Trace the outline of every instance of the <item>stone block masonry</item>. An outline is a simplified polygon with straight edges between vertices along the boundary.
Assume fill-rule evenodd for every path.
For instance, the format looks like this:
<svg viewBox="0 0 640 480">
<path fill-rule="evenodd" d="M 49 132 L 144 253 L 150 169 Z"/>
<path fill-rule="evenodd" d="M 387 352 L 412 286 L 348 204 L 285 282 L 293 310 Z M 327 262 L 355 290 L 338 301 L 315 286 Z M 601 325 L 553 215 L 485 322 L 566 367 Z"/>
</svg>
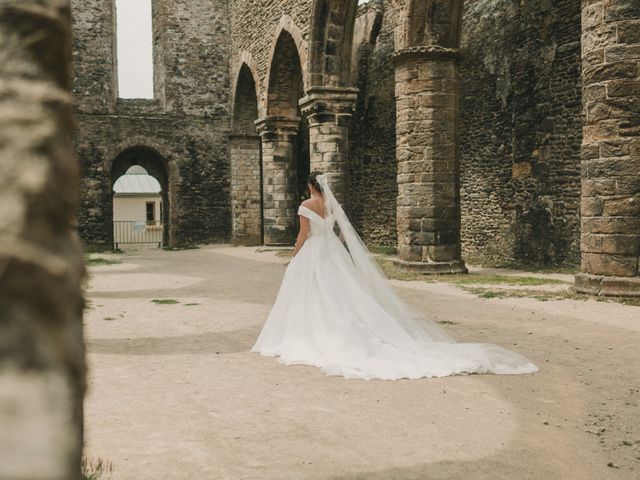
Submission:
<svg viewBox="0 0 640 480">
<path fill-rule="evenodd" d="M 296 195 L 296 169 L 297 139 L 300 119 L 274 118 L 261 119 L 258 125 L 258 130 L 262 139 L 263 179 L 263 220 L 264 244 L 273 246 L 292 245 L 296 235 L 296 215 L 299 202 Z"/>
<path fill-rule="evenodd" d="M 241 245 L 259 245 L 263 243 L 262 238 L 261 151 L 261 138 L 256 134 L 235 134 L 230 137 L 230 149 L 232 192 L 232 199 L 234 244 Z"/>
<path fill-rule="evenodd" d="M 353 59 L 354 81 L 359 91 L 355 110 L 351 122 L 349 139 L 348 188 L 351 200 L 349 211 L 353 223 L 368 244 L 392 247 L 397 247 L 396 217 L 397 181 L 396 141 L 395 67 L 393 63 L 394 45 L 394 28 L 396 21 L 396 12 L 389 3 L 378 0 L 362 5 L 355 26 Z"/>
<path fill-rule="evenodd" d="M 510 0 L 476 0 L 465 2 L 462 35 L 461 94 L 461 193 L 463 254 L 471 258 L 496 264 L 515 263 L 576 266 L 579 262 L 580 146 L 582 137 L 580 35 L 581 29 L 580 0 L 562 0 L 551 2 L 514 2 Z"/>
<path fill-rule="evenodd" d="M 308 169 L 327 170 L 365 242 L 397 246 L 403 262 L 449 266 L 448 271 L 464 271 L 462 256 L 479 262 L 575 266 L 582 260 L 581 286 L 593 293 L 615 292 L 602 287 L 606 279 L 623 278 L 628 283 L 638 277 L 637 184 L 638 6 L 633 0 L 558 0 L 553 2 L 373 0 L 357 8 L 355 3 L 332 0 L 270 1 L 238 0 L 154 1 L 156 95 L 153 101 L 123 101 L 116 98 L 112 0 L 74 1 L 76 79 L 74 91 L 81 129 L 75 138 L 83 164 L 83 189 L 80 228 L 86 243 L 109 245 L 111 177 L 144 148 L 150 157 L 144 161 L 165 180 L 170 244 L 233 239 L 236 244 L 291 243 L 297 227 L 295 213 Z M 230 128 L 230 99 L 234 100 L 234 128 Z"/>
<path fill-rule="evenodd" d="M 396 96 L 398 180 L 397 216 L 399 264 L 404 267 L 437 273 L 457 273 L 466 272 L 466 268 L 461 260 L 460 228 L 459 169 L 459 152 L 457 144 L 459 79 L 457 51 L 448 51 L 433 47 L 414 48 L 398 53 L 396 60 Z"/>
<path fill-rule="evenodd" d="M 640 296 L 640 53 L 640 3 L 618 0 L 582 1 L 582 56 L 584 87 L 583 106 L 584 132 L 582 148 L 581 273 L 576 276 L 576 288 L 582 292 L 605 295 Z"/>
<path fill-rule="evenodd" d="M 231 188 L 228 134 L 231 130 L 229 87 L 227 2 L 222 0 L 169 1 L 157 0 L 153 2 L 155 98 L 151 100 L 123 100 L 117 98 L 114 0 L 72 0 L 72 11 L 74 38 L 74 96 L 79 124 L 74 140 L 82 165 L 82 188 L 79 222 L 82 239 L 87 246 L 108 249 L 112 247 L 112 188 L 115 170 L 125 155 L 127 164 L 136 161 L 128 154 L 133 151 L 148 152 L 138 160 L 157 172 L 164 187 L 166 243 L 173 246 L 230 240 L 231 232 Z"/>
</svg>

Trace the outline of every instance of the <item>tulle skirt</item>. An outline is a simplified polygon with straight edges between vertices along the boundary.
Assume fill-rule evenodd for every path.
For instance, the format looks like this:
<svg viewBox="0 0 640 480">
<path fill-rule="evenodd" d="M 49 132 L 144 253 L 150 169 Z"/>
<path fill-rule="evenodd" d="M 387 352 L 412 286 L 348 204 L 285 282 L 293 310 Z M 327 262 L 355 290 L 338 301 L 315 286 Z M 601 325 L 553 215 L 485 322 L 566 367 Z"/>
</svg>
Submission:
<svg viewBox="0 0 640 480">
<path fill-rule="evenodd" d="M 409 332 L 375 300 L 354 268 L 348 253 L 337 238 L 319 235 L 310 237 L 288 266 L 274 306 L 252 351 L 267 356 L 279 356 L 281 362 L 288 365 L 298 364 L 319 367 L 327 374 L 359 379 L 389 379 L 435 377 L 475 373 L 522 374 L 536 372 L 538 367 L 519 354 L 495 345 L 480 343 L 457 343 L 435 324 L 425 319 L 428 335 L 417 338 Z"/>
</svg>

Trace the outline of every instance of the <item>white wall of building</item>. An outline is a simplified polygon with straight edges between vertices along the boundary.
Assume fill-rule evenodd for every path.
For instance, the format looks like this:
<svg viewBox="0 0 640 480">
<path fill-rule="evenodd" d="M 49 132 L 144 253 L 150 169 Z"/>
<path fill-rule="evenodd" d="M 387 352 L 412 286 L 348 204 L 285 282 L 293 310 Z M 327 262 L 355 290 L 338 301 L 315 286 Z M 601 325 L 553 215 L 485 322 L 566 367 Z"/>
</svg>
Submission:
<svg viewBox="0 0 640 480">
<path fill-rule="evenodd" d="M 161 222 L 160 213 L 160 206 L 162 199 L 161 195 L 114 195 L 113 204 L 113 221 L 146 221 L 146 202 L 155 202 L 155 221 Z"/>
</svg>

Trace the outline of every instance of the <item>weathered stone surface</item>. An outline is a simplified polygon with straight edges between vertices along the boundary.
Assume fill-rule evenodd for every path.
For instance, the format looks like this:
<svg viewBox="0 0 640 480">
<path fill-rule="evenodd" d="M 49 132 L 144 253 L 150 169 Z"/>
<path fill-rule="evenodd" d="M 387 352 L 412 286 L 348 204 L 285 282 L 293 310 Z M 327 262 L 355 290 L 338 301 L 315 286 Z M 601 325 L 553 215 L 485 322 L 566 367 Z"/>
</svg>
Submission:
<svg viewBox="0 0 640 480">
<path fill-rule="evenodd" d="M 80 234 L 85 244 L 101 248 L 111 248 L 113 239 L 112 208 L 113 167 L 120 155 L 129 155 L 132 150 L 150 152 L 140 160 L 156 166 L 158 180 L 163 184 L 166 243 L 176 245 L 228 240 L 231 236 L 230 167 L 227 135 L 231 129 L 228 57 L 228 23 L 226 0 L 198 0 L 185 3 L 166 0 L 155 1 L 153 7 L 155 100 L 123 100 L 117 98 L 114 41 L 115 22 L 113 0 L 72 0 L 74 42 L 74 96 L 79 126 L 74 139 L 82 165 L 81 207 L 79 216 Z"/>
<path fill-rule="evenodd" d="M 551 2 L 513 2 L 509 0 L 477 0 L 466 2 L 463 23 L 461 77 L 461 179 L 462 241 L 464 254 L 489 261 L 576 265 L 579 261 L 580 145 L 582 141 L 580 43 L 581 21 L 580 0 L 563 0 Z M 595 4 L 589 12 L 584 12 L 583 22 L 590 22 L 592 17 L 602 16 L 602 9 Z M 594 97 L 605 94 L 595 86 L 589 93 Z"/>
<path fill-rule="evenodd" d="M 357 90 L 345 88 L 318 88 L 311 88 L 301 102 L 302 114 L 306 116 L 309 126 L 309 133 L 310 171 L 320 171 L 326 174 L 331 183 L 331 188 L 337 198 L 348 211 L 347 180 L 347 173 L 349 153 L 349 125 L 357 97 Z"/>
<path fill-rule="evenodd" d="M 606 295 L 624 295 L 640 294 L 640 285 L 637 281 L 640 261 L 640 210 L 638 192 L 640 181 L 640 153 L 636 146 L 640 140 L 640 130 L 637 125 L 640 114 L 640 65 L 638 51 L 640 24 L 640 8 L 637 3 L 623 0 L 603 0 L 595 4 L 583 0 L 583 18 L 590 18 L 583 26 L 582 42 L 585 92 L 591 92 L 598 88 L 598 95 L 584 95 L 584 146 L 582 150 L 582 250 L 581 275 L 576 276 L 576 288 L 581 291 Z M 596 61 L 590 53 L 604 48 L 605 54 Z M 609 277 L 629 277 L 608 282 L 604 281 Z M 592 148 L 597 144 L 599 149 Z"/>
<path fill-rule="evenodd" d="M 300 119 L 266 117 L 258 121 L 258 131 L 262 139 L 263 185 L 263 240 L 266 245 L 292 245 L 295 239 L 297 224 L 297 210 L 300 200 L 297 192 L 298 160 L 298 140 Z"/>
<path fill-rule="evenodd" d="M 397 225 L 398 229 L 398 252 L 400 262 L 424 262 L 426 271 L 453 271 L 461 268 L 459 180 L 460 165 L 459 146 L 459 60 L 458 55 L 462 2 L 453 2 L 433 5 L 433 9 L 420 13 L 421 24 L 413 16 L 421 7 L 421 2 L 410 2 L 398 11 L 396 37 L 405 40 L 404 49 L 396 50 L 394 57 L 396 68 L 396 154 L 399 162 L 398 173 Z M 444 269 L 432 268 L 431 263 L 449 264 Z M 414 207 L 427 206 L 427 211 L 419 212 Z M 411 174 L 406 174 L 405 165 L 411 165 Z M 429 216 L 423 216 L 428 210 Z"/>
<path fill-rule="evenodd" d="M 68 0 L 1 0 L 0 5 L 0 345 L 0 479 L 65 480 L 79 478 L 82 447 L 82 405 L 85 387 L 85 367 L 82 322 L 83 299 L 81 294 L 84 275 L 83 256 L 74 226 L 78 192 L 77 164 L 70 140 L 72 121 L 69 71 L 71 46 Z"/>
<path fill-rule="evenodd" d="M 105 239 L 109 231 L 108 181 L 111 157 L 94 138 L 106 135 L 116 145 L 133 122 L 137 138 L 165 160 L 172 242 L 233 238 L 236 243 L 258 244 L 269 230 L 283 243 L 291 242 L 297 225 L 296 208 L 304 193 L 306 174 L 313 168 L 333 173 L 337 189 L 363 239 L 372 244 L 398 245 L 400 255 L 418 263 L 451 250 L 429 250 L 430 245 L 454 242 L 468 255 L 494 261 L 576 265 L 580 257 L 580 203 L 589 217 L 636 216 L 640 181 L 636 170 L 640 150 L 639 51 L 637 7 L 629 0 L 530 2 L 471 0 L 464 2 L 426 2 L 407 0 L 373 0 L 356 8 L 356 0 L 281 1 L 230 0 L 227 10 L 219 1 L 200 0 L 187 8 L 189 20 L 182 17 L 173 1 L 156 2 L 156 100 L 149 102 L 115 102 L 113 81 L 103 82 L 113 73 L 112 2 L 91 1 L 78 8 L 78 53 L 93 48 L 97 55 L 79 58 L 76 97 L 86 137 L 79 141 L 83 158 L 100 158 L 86 166 L 81 224 L 85 238 Z M 262 128 L 260 146 L 255 140 L 255 121 L 297 123 L 289 128 Z M 171 120 L 190 118 L 186 136 L 173 137 Z M 225 102 L 234 104 L 231 143 L 227 144 L 221 125 L 229 126 Z M 196 205 L 211 213 L 186 220 L 184 214 Z M 138 120 L 153 124 L 159 138 L 155 144 Z M 193 58 L 197 49 L 189 48 L 202 40 L 208 54 Z M 168 146 L 181 145 L 191 134 L 194 138 L 183 151 L 173 152 Z M 218 83 L 204 81 L 205 71 L 222 80 Z M 439 224 L 436 219 L 457 219 L 457 225 Z M 203 18 L 204 1 L 209 11 L 222 13 Z M 227 75 L 233 88 L 221 90 Z M 218 39 L 221 32 L 230 33 L 228 42 Z M 607 242 L 607 249 L 615 249 L 618 242 Z M 184 163 L 185 150 L 192 160 Z"/>
<path fill-rule="evenodd" d="M 396 113 L 394 67 L 392 60 L 394 49 L 394 28 L 396 21 L 396 12 L 389 2 L 371 1 L 361 7 L 356 23 L 353 66 L 356 85 L 359 89 L 356 107 L 351 123 L 348 171 L 349 211 L 352 221 L 367 243 L 376 245 L 397 246 L 396 222 L 396 209 L 398 164 L 396 160 Z"/>
</svg>

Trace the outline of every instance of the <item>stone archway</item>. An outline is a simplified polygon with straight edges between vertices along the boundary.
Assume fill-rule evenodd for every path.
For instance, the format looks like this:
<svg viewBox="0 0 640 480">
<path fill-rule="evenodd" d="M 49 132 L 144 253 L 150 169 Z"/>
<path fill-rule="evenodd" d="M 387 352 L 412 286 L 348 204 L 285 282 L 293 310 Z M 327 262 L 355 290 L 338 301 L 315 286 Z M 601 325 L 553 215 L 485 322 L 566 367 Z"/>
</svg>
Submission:
<svg viewBox="0 0 640 480">
<path fill-rule="evenodd" d="M 309 59 L 309 86 L 306 97 L 301 101 L 302 111 L 309 124 L 310 160 L 311 170 L 317 170 L 326 173 L 336 195 L 341 202 L 347 203 L 346 182 L 348 155 L 348 135 L 351 116 L 356 103 L 358 90 L 352 86 L 351 71 L 354 26 L 358 5 L 358 0 L 314 0 Z"/>
<path fill-rule="evenodd" d="M 235 88 L 233 107 L 232 131 L 230 138 L 231 178 L 232 228 L 233 243 L 237 245 L 262 245 L 262 166 L 260 137 L 257 133 L 255 122 L 258 118 L 258 99 L 255 78 L 249 66 L 243 62 L 238 72 Z"/>
<path fill-rule="evenodd" d="M 309 61 L 310 86 L 341 87 L 351 86 L 351 63 L 354 27 L 358 4 L 358 0 L 314 0 Z"/>
<path fill-rule="evenodd" d="M 257 124 L 262 141 L 263 175 L 263 221 L 264 243 L 270 245 L 289 245 L 293 243 L 296 234 L 297 220 L 296 210 L 300 195 L 301 179 L 308 170 L 308 158 L 303 158 L 304 142 L 308 141 L 308 134 L 301 130 L 301 117 L 299 102 L 304 93 L 302 64 L 296 43 L 292 35 L 286 30 L 281 30 L 274 48 L 268 79 L 267 104 L 267 116 L 259 120 Z"/>
<path fill-rule="evenodd" d="M 163 208 L 162 209 L 161 221 L 163 225 L 163 238 L 162 244 L 165 246 L 173 246 L 175 242 L 175 230 L 172 224 L 173 189 L 171 188 L 170 173 L 170 169 L 166 159 L 156 150 L 150 147 L 144 146 L 133 146 L 121 151 L 113 160 L 110 165 L 110 190 L 113 196 L 113 187 L 116 181 L 128 171 L 132 167 L 137 165 L 143 168 L 160 183 Z M 110 202 L 109 209 L 109 216 L 113 221 L 113 202 Z M 113 228 L 110 232 L 112 244 L 114 240 L 113 235 Z"/>
</svg>

